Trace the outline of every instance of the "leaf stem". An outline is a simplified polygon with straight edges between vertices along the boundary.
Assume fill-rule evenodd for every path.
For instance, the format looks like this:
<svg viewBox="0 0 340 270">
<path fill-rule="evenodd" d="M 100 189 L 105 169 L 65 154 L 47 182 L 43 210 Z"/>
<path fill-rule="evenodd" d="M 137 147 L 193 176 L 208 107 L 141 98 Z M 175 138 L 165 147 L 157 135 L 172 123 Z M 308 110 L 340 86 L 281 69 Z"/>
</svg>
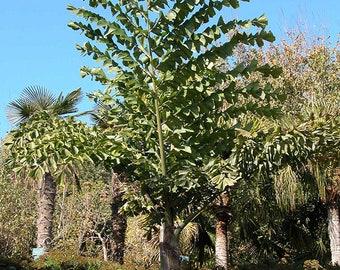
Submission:
<svg viewBox="0 0 340 270">
<path fill-rule="evenodd" d="M 150 61 L 150 72 L 152 83 L 152 89 L 154 93 L 154 102 L 156 118 L 157 125 L 157 129 L 159 144 L 160 159 L 162 175 L 164 177 L 168 176 L 167 175 L 166 164 L 165 155 L 164 142 L 162 130 L 161 116 L 160 113 L 159 96 L 158 98 L 159 93 L 155 78 L 156 74 L 155 69 L 152 64 L 153 60 L 151 44 L 151 31 L 149 17 L 147 16 L 145 17 L 148 27 L 148 45 Z"/>
</svg>

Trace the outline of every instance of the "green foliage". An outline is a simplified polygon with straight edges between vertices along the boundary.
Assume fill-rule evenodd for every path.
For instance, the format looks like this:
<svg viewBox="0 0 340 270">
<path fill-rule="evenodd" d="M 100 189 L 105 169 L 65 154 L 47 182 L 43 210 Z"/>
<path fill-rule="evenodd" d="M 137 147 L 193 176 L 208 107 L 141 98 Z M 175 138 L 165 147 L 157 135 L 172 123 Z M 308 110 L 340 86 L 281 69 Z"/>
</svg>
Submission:
<svg viewBox="0 0 340 270">
<path fill-rule="evenodd" d="M 80 256 L 72 251 L 62 250 L 53 250 L 49 254 L 41 256 L 38 260 L 30 264 L 33 269 L 43 269 L 56 270 L 67 269 L 90 270 L 117 270 L 140 269 L 145 269 L 144 267 L 140 267 L 131 263 L 127 263 L 123 265 L 117 264 L 118 263 L 107 262 L 97 259 Z M 157 269 L 152 267 L 149 269 Z"/>
<path fill-rule="evenodd" d="M 217 194 L 234 184 L 237 179 L 236 173 L 226 159 L 234 145 L 236 127 L 242 128 L 235 119 L 241 115 L 250 112 L 269 116 L 275 113 L 266 102 L 258 103 L 251 101 L 240 106 L 239 100 L 245 97 L 253 97 L 257 100 L 259 92 L 263 100 L 267 101 L 277 98 L 278 94 L 269 85 L 262 89 L 253 84 L 239 89 L 234 82 L 239 75 L 248 76 L 253 72 L 258 72 L 266 76 L 277 76 L 280 70 L 266 65 L 259 65 L 255 60 L 223 71 L 219 67 L 221 62 L 232 56 L 234 49 L 239 43 L 262 46 L 265 40 L 273 41 L 273 35 L 264 29 L 267 23 L 265 17 L 244 21 L 232 20 L 226 23 L 220 13 L 230 7 L 237 8 L 240 1 L 118 1 L 89 1 L 89 8 L 67 7 L 75 14 L 84 20 L 77 22 L 72 22 L 68 25 L 76 30 L 80 30 L 92 41 L 76 47 L 85 55 L 89 55 L 102 64 L 102 68 L 82 67 L 82 76 L 88 75 L 108 86 L 106 91 L 92 94 L 93 100 L 112 106 L 109 111 L 100 111 L 114 128 L 105 132 L 107 137 L 107 146 L 113 157 L 112 164 L 117 171 L 125 172 L 130 180 L 140 182 L 140 193 L 134 195 L 128 192 L 130 204 L 125 208 L 134 212 L 142 211 L 150 216 L 154 223 L 159 223 L 164 216 L 178 215 L 191 204 L 193 213 L 211 201 Z M 102 15 L 94 11 L 103 7 Z M 258 31 L 242 31 L 253 27 Z"/>
<path fill-rule="evenodd" d="M 288 98 L 284 105 L 285 111 L 292 121 L 294 128 L 300 132 L 305 138 L 305 157 L 308 162 L 304 161 L 304 166 L 314 177 L 320 198 L 324 201 L 332 201 L 337 200 L 336 192 L 338 184 L 338 179 L 336 173 L 336 169 L 339 165 L 339 152 L 340 135 L 339 124 L 340 119 L 339 102 L 340 98 L 338 89 L 340 82 L 339 76 L 334 74 L 339 74 L 339 43 L 333 45 L 328 41 L 322 38 L 315 38 L 311 40 L 307 38 L 306 33 L 298 32 L 294 32 L 289 34 L 288 40 L 284 40 L 279 44 L 271 47 L 267 51 L 263 52 L 264 58 L 283 67 L 283 72 L 281 78 L 273 83 L 282 89 L 287 94 Z"/>
<path fill-rule="evenodd" d="M 9 154 L 5 147 L 2 144 L 1 148 L 0 169 L 0 254 L 9 258 L 23 258 L 28 257 L 30 250 L 34 243 L 35 237 L 35 228 L 36 210 L 37 205 L 35 199 L 37 195 L 35 183 L 31 183 L 27 177 L 20 178 L 18 175 L 11 173 L 11 171 L 4 162 Z"/>
<path fill-rule="evenodd" d="M 84 256 L 91 257 L 102 257 L 102 247 L 99 239 L 95 232 L 99 232 L 106 241 L 111 236 L 108 230 L 104 231 L 106 222 L 107 223 L 111 220 L 110 203 L 111 202 L 110 189 L 108 184 L 100 173 L 99 169 L 95 168 L 98 170 L 92 177 L 87 177 L 83 175 L 83 169 L 80 176 L 81 180 L 82 191 L 80 193 L 75 186 L 68 183 L 64 186 L 62 191 L 58 195 L 58 203 L 56 207 L 56 217 L 55 232 L 56 236 L 53 242 L 56 249 L 74 250 Z M 87 167 L 94 169 L 94 166 Z"/>
<path fill-rule="evenodd" d="M 8 161 L 14 172 L 27 172 L 30 177 L 34 179 L 41 179 L 44 172 L 49 172 L 56 177 L 57 183 L 63 183 L 66 177 L 77 177 L 77 173 L 75 167 L 86 161 L 92 161 L 90 156 L 96 148 L 95 138 L 96 136 L 96 131 L 89 128 L 84 124 L 76 120 L 72 117 L 62 118 L 50 114 L 46 112 L 42 112 L 31 117 L 29 121 L 21 123 L 18 129 L 11 131 L 10 138 L 6 144 L 12 154 Z M 96 154 L 93 158 L 100 158 Z"/>
<path fill-rule="evenodd" d="M 42 256 L 33 264 L 35 268 L 40 269 L 56 269 L 54 270 L 61 269 L 90 269 L 95 270 L 100 269 L 102 265 L 101 261 L 80 256 L 69 251 L 65 250 L 61 251 L 57 250 L 53 250 L 47 255 Z"/>
<path fill-rule="evenodd" d="M 242 129 L 237 129 L 237 141 L 232 154 L 234 161 L 241 170 L 243 177 L 247 179 L 258 176 L 270 176 L 276 174 L 279 169 L 281 169 L 289 164 L 291 166 L 296 167 L 303 163 L 306 159 L 308 151 L 305 145 L 312 142 L 307 142 L 306 134 L 298 130 L 290 124 L 290 120 L 287 118 L 282 119 L 282 121 L 269 121 L 263 118 L 258 118 L 253 116 L 242 119 L 246 128 Z"/>
<path fill-rule="evenodd" d="M 247 47 L 238 47 L 236 59 L 242 62 L 256 57 L 259 63 L 267 62 L 281 66 L 283 71 L 280 77 L 274 80 L 269 77 L 264 80 L 258 74 L 254 73 L 248 78 L 243 77 L 238 83 L 242 85 L 258 79 L 260 86 L 270 82 L 276 87 L 280 88 L 287 97 L 286 101 L 282 100 L 285 116 L 276 122 L 272 123 L 260 119 L 255 120 L 247 118 L 242 121 L 253 123 L 248 125 L 246 131 L 242 130 L 238 133 L 238 143 L 234 149 L 235 161 L 241 168 L 244 178 L 253 180 L 247 184 L 247 188 L 235 191 L 235 205 L 240 204 L 241 208 L 236 211 L 236 219 L 241 212 L 245 219 L 236 225 L 247 232 L 250 237 L 261 237 L 263 246 L 259 249 L 255 249 L 250 244 L 249 249 L 255 251 L 254 255 L 276 245 L 291 254 L 301 253 L 312 254 L 324 263 L 328 261 L 329 251 L 326 247 L 329 243 L 327 236 L 325 205 L 320 204 L 319 197 L 324 201 L 336 201 L 338 192 L 338 174 L 337 169 L 339 157 L 339 95 L 337 90 L 340 79 L 333 74 L 339 74 L 339 49 L 338 45 L 331 47 L 326 45 L 322 39 L 316 39 L 310 42 L 303 33 L 294 33 L 289 41 L 285 40 L 264 50 L 254 50 Z M 290 216 L 288 224 L 294 225 L 288 229 L 285 217 L 288 211 Z M 297 245 L 296 240 L 303 234 L 302 246 Z M 246 203 L 243 198 L 250 199 Z M 265 213 L 260 210 L 265 208 Z M 282 209 L 287 212 L 282 213 Z"/>
<path fill-rule="evenodd" d="M 30 250 L 34 243 L 35 237 L 35 225 L 34 221 L 36 217 L 35 213 L 36 205 L 34 198 L 36 197 L 36 193 L 32 185 L 26 181 L 22 183 L 16 179 L 8 180 L 10 179 L 1 179 L 0 182 L 0 229 L 0 252 L 3 256 L 12 257 L 24 257 L 31 252 Z"/>
<path fill-rule="evenodd" d="M 74 117 L 61 118 L 62 115 L 73 113 L 77 111 L 76 105 L 81 100 L 81 90 L 79 89 L 71 92 L 64 97 L 61 93 L 57 98 L 43 87 L 27 87 L 23 91 L 19 99 L 10 103 L 7 107 L 7 118 L 17 125 L 17 129 L 12 130 L 6 141 L 6 146 L 12 154 L 7 160 L 8 164 L 15 173 L 21 172 L 27 173 L 29 177 L 36 179 L 41 179 L 43 174 L 47 172 L 51 173 L 56 179 L 57 183 L 62 183 L 67 175 L 69 177 L 73 176 L 78 182 L 79 180 L 74 167 L 87 160 L 92 160 L 90 157 L 96 148 L 95 141 L 96 133 L 95 129 L 88 128 L 85 124 L 76 121 Z M 98 160 L 100 151 L 98 149 L 92 158 Z"/>
</svg>

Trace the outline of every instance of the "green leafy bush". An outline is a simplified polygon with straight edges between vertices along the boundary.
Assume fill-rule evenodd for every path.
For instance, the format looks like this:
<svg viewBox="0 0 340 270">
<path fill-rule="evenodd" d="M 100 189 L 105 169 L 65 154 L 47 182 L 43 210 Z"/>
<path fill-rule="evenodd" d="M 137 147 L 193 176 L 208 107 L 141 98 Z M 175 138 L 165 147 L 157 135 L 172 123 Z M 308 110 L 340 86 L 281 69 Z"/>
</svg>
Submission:
<svg viewBox="0 0 340 270">
<path fill-rule="evenodd" d="M 36 211 L 36 190 L 35 183 L 30 182 L 25 179 L 18 179 L 11 174 L 0 180 L 0 255 L 12 258 L 15 257 L 27 257 L 35 241 Z"/>
<path fill-rule="evenodd" d="M 145 266 L 139 266 L 133 263 L 126 262 L 123 266 L 117 263 L 107 262 L 97 258 L 92 258 L 81 256 L 70 250 L 54 250 L 44 255 L 38 259 L 30 264 L 31 269 L 46 270 L 62 270 L 66 269 L 79 270 L 132 270 L 145 269 Z M 154 266 L 147 269 L 154 270 L 158 269 L 158 266 Z"/>
</svg>

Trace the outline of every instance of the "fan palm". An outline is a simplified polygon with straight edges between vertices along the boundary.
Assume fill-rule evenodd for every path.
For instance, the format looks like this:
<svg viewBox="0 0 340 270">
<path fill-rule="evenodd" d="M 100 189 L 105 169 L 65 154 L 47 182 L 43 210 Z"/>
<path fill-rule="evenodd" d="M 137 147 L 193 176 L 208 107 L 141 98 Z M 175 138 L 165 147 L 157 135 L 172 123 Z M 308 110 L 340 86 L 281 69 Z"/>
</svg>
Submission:
<svg viewBox="0 0 340 270">
<path fill-rule="evenodd" d="M 9 121 L 16 126 L 18 126 L 22 123 L 30 120 L 35 121 L 33 116 L 45 113 L 45 114 L 53 117 L 58 117 L 67 114 L 76 112 L 77 110 L 76 106 L 79 102 L 81 98 L 81 90 L 77 89 L 64 97 L 61 93 L 58 98 L 45 88 L 38 86 L 32 86 L 24 89 L 21 95 L 17 100 L 10 102 L 6 109 L 6 115 Z M 55 206 L 56 184 L 54 177 L 50 172 L 46 172 L 43 176 L 40 187 L 38 207 L 37 232 L 37 247 L 43 248 L 46 253 L 51 249 L 52 236 L 53 220 Z"/>
<path fill-rule="evenodd" d="M 57 97 L 51 92 L 44 88 L 40 86 L 31 86 L 25 88 L 22 92 L 21 96 L 16 100 L 10 102 L 6 109 L 6 116 L 11 123 L 17 125 L 21 123 L 30 119 L 34 114 L 39 113 L 43 111 L 47 111 L 51 114 L 60 116 L 63 115 L 77 112 L 76 106 L 81 99 L 81 90 L 79 89 L 73 91 L 64 97 L 62 93 Z"/>
</svg>

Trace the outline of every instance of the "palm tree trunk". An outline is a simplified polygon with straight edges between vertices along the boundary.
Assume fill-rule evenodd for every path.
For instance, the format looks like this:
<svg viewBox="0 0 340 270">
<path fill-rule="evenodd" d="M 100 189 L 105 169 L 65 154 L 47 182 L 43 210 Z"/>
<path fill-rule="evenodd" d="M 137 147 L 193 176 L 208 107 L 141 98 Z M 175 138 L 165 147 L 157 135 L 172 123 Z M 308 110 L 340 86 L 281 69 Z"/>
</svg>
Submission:
<svg viewBox="0 0 340 270">
<path fill-rule="evenodd" d="M 216 225 L 216 232 L 215 255 L 215 262 L 217 270 L 227 270 L 228 266 L 227 267 L 228 259 L 228 234 L 227 236 L 228 226 L 231 218 L 231 214 L 229 213 L 228 198 L 228 194 L 222 194 L 219 198 L 219 202 L 215 205 Z"/>
<path fill-rule="evenodd" d="M 39 193 L 38 211 L 37 228 L 37 248 L 43 248 L 44 252 L 50 251 L 53 237 L 52 233 L 53 229 L 53 222 L 55 206 L 56 188 L 56 184 L 53 176 L 49 173 L 45 173 L 41 182 Z"/>
<path fill-rule="evenodd" d="M 216 218 L 216 234 L 215 253 L 216 269 L 221 270 L 226 270 L 227 268 L 227 223 L 225 222 L 223 217 L 220 216 Z"/>
<path fill-rule="evenodd" d="M 331 261 L 332 265 L 340 265 L 340 224 L 339 213 L 339 209 L 338 205 L 334 203 L 328 209 L 328 230 L 330 241 L 331 257 Z"/>
<path fill-rule="evenodd" d="M 125 201 L 122 198 L 123 194 L 122 187 L 122 181 L 125 176 L 114 173 L 112 175 L 111 193 L 112 197 L 111 208 L 111 222 L 112 236 L 110 240 L 110 248 L 108 258 L 112 261 L 119 262 L 117 263 L 124 264 L 125 240 L 127 226 L 126 216 L 120 213 L 120 208 L 124 205 Z"/>
<path fill-rule="evenodd" d="M 179 251 L 179 247 L 178 240 L 176 239 L 174 227 L 174 222 L 165 218 L 161 225 L 160 232 L 160 236 L 159 240 L 160 244 L 160 252 L 161 270 L 179 270 L 180 268 Z"/>
</svg>

